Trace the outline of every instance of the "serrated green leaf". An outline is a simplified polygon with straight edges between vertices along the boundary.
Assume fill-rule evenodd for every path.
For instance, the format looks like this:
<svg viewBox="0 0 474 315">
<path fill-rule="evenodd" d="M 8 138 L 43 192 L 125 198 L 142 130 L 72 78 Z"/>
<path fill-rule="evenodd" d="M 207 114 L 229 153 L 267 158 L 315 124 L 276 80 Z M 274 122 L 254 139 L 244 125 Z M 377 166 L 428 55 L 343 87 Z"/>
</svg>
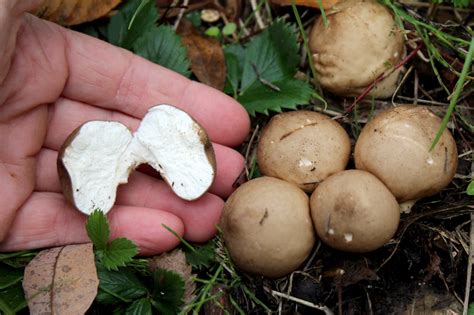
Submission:
<svg viewBox="0 0 474 315">
<path fill-rule="evenodd" d="M 13 268 L 4 264 L 0 263 L 0 289 L 4 289 L 13 285 L 21 281 L 23 277 L 23 270 L 19 268 Z"/>
<path fill-rule="evenodd" d="M 467 188 L 467 194 L 471 196 L 474 196 L 474 180 L 472 181 L 471 181 Z"/>
<path fill-rule="evenodd" d="M 125 269 L 121 269 L 118 271 L 110 271 L 103 269 L 98 269 L 99 285 L 99 291 L 96 299 L 99 303 L 106 304 L 113 304 L 121 302 L 131 302 L 148 294 L 148 292 L 145 286 L 133 273 Z"/>
<path fill-rule="evenodd" d="M 243 67 L 245 56 L 245 50 L 243 46 L 238 44 L 234 44 L 228 46 L 224 48 L 224 53 L 226 64 L 227 73 L 226 74 L 226 85 L 223 91 L 228 94 L 232 94 L 237 97 L 240 82 L 242 75 Z"/>
<path fill-rule="evenodd" d="M 118 270 L 118 267 L 123 267 L 127 263 L 131 261 L 134 256 L 138 253 L 138 249 L 136 245 L 130 240 L 125 238 L 117 238 L 108 244 L 107 249 L 100 251 L 96 252 L 101 252 L 100 257 L 101 257 L 101 261 L 106 269 L 113 270 Z"/>
<path fill-rule="evenodd" d="M 215 257 L 215 246 L 214 242 L 210 241 L 203 246 L 185 247 L 184 249 L 186 256 L 187 262 L 195 268 L 208 267 L 214 261 Z"/>
<path fill-rule="evenodd" d="M 187 56 L 186 48 L 182 44 L 181 39 L 170 26 L 162 25 L 163 26 L 150 28 L 147 32 L 137 39 L 133 46 L 133 49 L 135 53 L 149 60 L 186 76 L 190 75 L 189 69 L 190 65 Z"/>
<path fill-rule="evenodd" d="M 14 285 L 8 287 L 8 288 L 0 290 L 0 312 L 6 315 L 15 314 L 26 307 L 27 305 L 24 294 L 21 282 L 19 282 Z"/>
<path fill-rule="evenodd" d="M 169 315 L 176 314 L 183 303 L 183 299 L 185 290 L 184 285 L 184 281 L 180 274 L 169 270 L 157 268 L 153 273 L 154 285 L 154 289 L 151 303 L 162 315 Z"/>
<path fill-rule="evenodd" d="M 293 25 L 284 22 L 280 19 L 274 22 L 271 26 L 251 40 L 246 49 L 246 53 L 241 84 L 241 93 L 243 93 L 260 79 L 270 82 L 280 81 L 288 77 L 293 77 L 296 72 L 299 59 L 297 42 L 296 29 Z"/>
<path fill-rule="evenodd" d="M 268 115 L 269 111 L 280 112 L 284 109 L 296 109 L 297 105 L 308 103 L 313 93 L 313 90 L 309 84 L 305 82 L 291 78 L 276 82 L 271 83 L 280 90 L 278 91 L 270 87 L 258 82 L 248 89 L 243 95 L 239 96 L 237 100 L 243 105 L 253 117 L 256 113 L 260 113 Z"/>
<path fill-rule="evenodd" d="M 137 39 L 144 33 L 154 26 L 158 16 L 158 12 L 154 0 L 130 0 L 111 18 L 107 28 L 107 37 L 109 42 L 113 44 L 130 50 Z"/>
<path fill-rule="evenodd" d="M 125 314 L 130 315 L 152 315 L 152 308 L 151 304 L 149 300 L 145 298 L 142 299 L 138 300 L 137 300 L 132 303 L 126 310 Z"/>
<path fill-rule="evenodd" d="M 97 209 L 91 213 L 86 223 L 86 230 L 88 235 L 90 239 L 93 243 L 96 250 L 105 250 L 110 236 L 110 231 L 108 222 L 106 216 L 101 210 Z"/>
</svg>

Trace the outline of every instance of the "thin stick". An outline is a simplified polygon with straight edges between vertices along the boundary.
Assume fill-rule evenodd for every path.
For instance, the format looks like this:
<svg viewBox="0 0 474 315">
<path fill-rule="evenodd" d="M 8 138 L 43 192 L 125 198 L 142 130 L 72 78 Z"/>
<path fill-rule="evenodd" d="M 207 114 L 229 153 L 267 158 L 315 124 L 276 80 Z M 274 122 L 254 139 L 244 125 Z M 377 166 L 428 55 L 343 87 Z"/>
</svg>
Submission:
<svg viewBox="0 0 474 315">
<path fill-rule="evenodd" d="M 470 235 L 469 254 L 467 271 L 466 282 L 465 294 L 463 306 L 463 315 L 467 315 L 468 314 L 469 302 L 471 285 L 472 269 L 472 265 L 474 262 L 474 213 L 471 213 L 471 219 L 470 217 L 471 222 L 470 229 Z"/>
<path fill-rule="evenodd" d="M 265 24 L 264 23 L 261 15 L 259 9 L 260 11 L 260 6 L 257 5 L 257 1 L 255 0 L 250 0 L 251 6 L 255 16 L 256 21 L 258 26 L 261 30 L 265 28 Z"/>
<path fill-rule="evenodd" d="M 173 29 L 176 31 L 183 17 L 185 12 L 188 7 L 189 4 L 189 0 L 184 0 L 182 5 L 180 9 L 176 20 L 174 24 Z"/>
<path fill-rule="evenodd" d="M 356 98 L 356 99 L 346 111 L 347 112 L 351 112 L 354 108 L 362 99 L 366 97 L 375 86 L 378 83 L 390 75 L 394 72 L 401 67 L 409 60 L 422 48 L 423 44 L 424 43 L 420 43 L 413 51 L 404 58 L 390 71 L 387 74 L 383 73 L 376 78 L 363 92 L 363 93 Z"/>
<path fill-rule="evenodd" d="M 287 299 L 287 300 L 292 301 L 305 306 L 319 310 L 323 312 L 327 315 L 334 315 L 334 313 L 326 306 L 320 306 L 305 300 L 297 298 L 293 296 L 286 294 L 273 290 L 270 292 L 275 296 Z"/>
</svg>

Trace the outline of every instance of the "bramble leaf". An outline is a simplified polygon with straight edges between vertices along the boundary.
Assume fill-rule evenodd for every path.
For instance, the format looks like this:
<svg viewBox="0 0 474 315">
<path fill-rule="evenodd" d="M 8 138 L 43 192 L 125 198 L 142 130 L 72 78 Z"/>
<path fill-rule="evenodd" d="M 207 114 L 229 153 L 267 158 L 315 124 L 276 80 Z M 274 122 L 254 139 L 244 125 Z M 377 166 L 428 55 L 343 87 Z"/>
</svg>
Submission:
<svg viewBox="0 0 474 315">
<path fill-rule="evenodd" d="M 121 269 L 117 271 L 109 271 L 102 268 L 98 270 L 98 274 L 100 282 L 99 285 L 99 291 L 97 297 L 97 302 L 104 304 L 113 304 L 123 302 L 131 302 L 146 295 L 148 292 L 145 286 L 133 273 L 125 269 Z"/>
<path fill-rule="evenodd" d="M 137 39 L 144 33 L 154 26 L 158 16 L 158 12 L 154 1 L 150 0 L 131 0 L 124 5 L 118 12 L 118 13 L 111 18 L 107 28 L 107 33 L 108 41 L 113 44 L 124 48 L 130 50 Z"/>
<path fill-rule="evenodd" d="M 118 267 L 122 267 L 126 265 L 126 263 L 130 262 L 134 256 L 138 253 L 138 248 L 132 241 L 125 238 L 116 238 L 109 244 L 105 250 L 98 250 L 100 259 L 106 269 L 111 270 L 118 270 Z"/>
<path fill-rule="evenodd" d="M 258 82 L 248 89 L 245 94 L 241 95 L 237 99 L 247 110 L 251 115 L 255 115 L 255 113 L 260 113 L 268 115 L 270 111 L 281 112 L 283 108 L 290 109 L 296 109 L 296 105 L 307 103 L 314 92 L 312 88 L 308 83 L 291 78 L 287 78 L 277 82 L 272 82 L 273 88 Z"/>
<path fill-rule="evenodd" d="M 154 286 L 154 290 L 151 303 L 162 315 L 171 315 L 176 314 L 183 302 L 184 292 L 185 291 L 183 278 L 178 273 L 168 270 L 158 268 L 153 272 Z"/>
<path fill-rule="evenodd" d="M 110 232 L 109 225 L 107 221 L 107 218 L 103 212 L 99 209 L 95 209 L 91 214 L 88 219 L 86 223 L 86 227 L 87 233 L 90 239 L 93 243 L 95 248 L 98 250 L 102 250 L 106 249 L 108 240 L 110 236 Z"/>
</svg>

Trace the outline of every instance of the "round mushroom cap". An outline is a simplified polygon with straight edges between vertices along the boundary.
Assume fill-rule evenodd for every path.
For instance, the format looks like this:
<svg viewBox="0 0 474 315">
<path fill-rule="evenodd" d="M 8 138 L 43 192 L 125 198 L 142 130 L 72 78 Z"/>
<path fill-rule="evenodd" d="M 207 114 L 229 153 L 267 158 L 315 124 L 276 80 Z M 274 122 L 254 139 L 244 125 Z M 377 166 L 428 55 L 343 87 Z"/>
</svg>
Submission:
<svg viewBox="0 0 474 315">
<path fill-rule="evenodd" d="M 386 110 L 374 117 L 362 130 L 355 147 L 355 163 L 357 169 L 365 170 L 377 176 L 390 190 L 400 202 L 422 198 L 436 194 L 449 184 L 455 175 L 458 160 L 456 144 L 450 132 L 446 129 L 434 149 L 430 151 L 431 145 L 441 125 L 441 119 L 426 107 L 410 105 L 405 105 Z"/>
<path fill-rule="evenodd" d="M 328 176 L 345 169 L 349 158 L 351 146 L 349 137 L 346 132 L 338 123 L 327 116 L 316 112 L 301 110 L 279 114 L 273 117 L 261 134 L 257 150 L 257 160 L 261 173 L 268 176 L 276 177 L 295 184 L 307 192 L 312 192 L 317 185 Z"/>
<path fill-rule="evenodd" d="M 405 53 L 404 40 L 401 30 L 397 26 L 391 13 L 384 5 L 372 0 L 346 0 L 336 4 L 326 15 L 329 22 L 328 28 L 324 25 L 322 17 L 317 20 L 311 32 L 309 42 L 319 82 L 323 88 L 337 95 L 346 96 L 358 96 L 377 78 L 385 72 L 390 70 L 401 61 Z M 400 68 L 376 85 L 369 95 L 382 98 L 391 96 L 396 89 Z"/>
<path fill-rule="evenodd" d="M 384 184 L 373 175 L 367 172 L 358 170 L 348 170 L 332 175 L 320 184 L 313 193 L 310 200 L 312 218 L 318 235 L 324 243 L 336 249 L 349 252 L 369 252 L 382 246 L 394 236 L 398 226 L 400 215 L 398 204 L 395 198 Z"/>
<path fill-rule="evenodd" d="M 249 273 L 265 276 L 271 278 L 277 278 L 285 275 L 293 271 L 304 262 L 310 253 L 315 241 L 315 235 L 310 215 L 309 204 L 309 198 L 303 191 L 293 184 L 271 177 L 262 177 L 252 180 L 242 185 L 230 196 L 225 205 L 220 224 L 226 246 L 234 263 L 241 269 Z"/>
</svg>

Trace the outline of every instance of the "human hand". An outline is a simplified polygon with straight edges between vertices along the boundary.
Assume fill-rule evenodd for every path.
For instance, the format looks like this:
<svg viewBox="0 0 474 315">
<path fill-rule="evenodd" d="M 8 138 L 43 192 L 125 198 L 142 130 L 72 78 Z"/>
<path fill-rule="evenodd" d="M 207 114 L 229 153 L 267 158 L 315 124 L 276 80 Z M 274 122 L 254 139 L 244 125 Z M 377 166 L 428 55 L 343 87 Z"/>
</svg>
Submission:
<svg viewBox="0 0 474 315">
<path fill-rule="evenodd" d="M 212 88 L 189 80 L 173 72 L 104 42 L 39 19 L 23 12 L 32 9 L 33 2 L 0 0 L 0 43 L 7 43 L 0 46 L 0 251 L 12 251 L 87 242 L 88 238 L 84 226 L 87 218 L 68 203 L 62 195 L 56 168 L 57 152 L 69 133 L 87 120 L 117 120 L 135 131 L 149 107 L 161 103 L 174 105 L 188 112 L 206 129 L 213 143 L 217 161 L 217 172 L 215 182 L 208 193 L 196 201 L 190 202 L 179 199 L 164 182 L 144 173 L 136 172 L 129 178 L 129 183 L 119 188 L 116 204 L 109 216 L 113 237 L 124 236 L 137 242 L 141 254 L 149 255 L 169 250 L 179 244 L 177 238 L 161 226 L 165 224 L 190 241 L 202 242 L 213 236 L 224 203 L 223 199 L 233 191 L 232 184 L 243 169 L 243 157 L 230 147 L 241 143 L 249 131 L 249 120 L 245 111 L 236 101 Z"/>
</svg>

